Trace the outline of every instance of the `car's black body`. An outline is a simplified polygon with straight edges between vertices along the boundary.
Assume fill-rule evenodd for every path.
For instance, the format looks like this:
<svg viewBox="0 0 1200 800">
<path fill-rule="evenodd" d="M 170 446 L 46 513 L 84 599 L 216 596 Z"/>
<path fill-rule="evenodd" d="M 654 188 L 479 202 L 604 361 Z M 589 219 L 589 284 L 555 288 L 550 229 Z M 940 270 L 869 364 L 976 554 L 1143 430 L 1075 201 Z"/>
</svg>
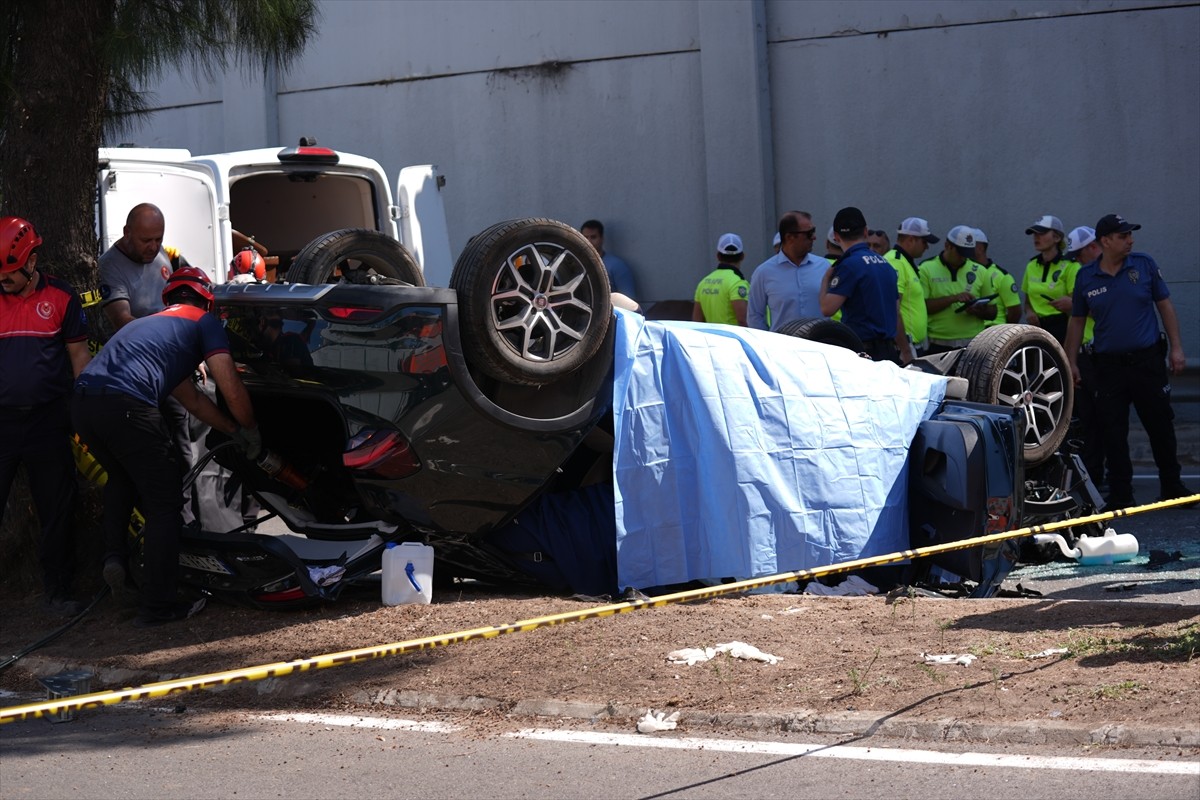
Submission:
<svg viewBox="0 0 1200 800">
<path fill-rule="evenodd" d="M 217 289 L 217 306 L 269 449 L 289 467 L 273 476 L 226 449 L 217 454 L 296 535 L 283 538 L 248 532 L 191 532 L 184 537 L 183 580 L 243 601 L 275 607 L 335 598 L 344 585 L 377 569 L 385 541 L 418 540 L 435 546 L 440 575 L 537 582 L 536 576 L 491 541 L 489 536 L 546 492 L 570 491 L 611 472 L 610 422 L 612 346 L 606 278 L 596 253 L 566 226 L 535 220 L 500 224 L 474 238 L 456 267 L 451 290 L 422 287 L 416 267 L 387 250 L 382 256 L 358 235 L 332 234 L 312 243 L 296 261 L 306 283 L 226 285 Z M 948 401 L 939 415 L 923 424 L 911 449 L 911 545 L 956 541 L 1012 527 L 1035 516 L 1039 522 L 1070 514 L 1079 504 L 1063 503 L 1079 480 L 1056 453 L 1070 412 L 1069 379 L 1063 389 L 1061 348 L 1035 331 L 998 330 L 963 351 L 922 360 L 918 368 L 945 375 L 972 375 L 970 402 Z M 981 596 L 994 592 L 1013 562 L 1012 547 L 948 555 L 938 564 L 980 584 Z M 849 332 L 815 320 L 799 326 L 795 335 L 816 340 Z M 323 587 L 317 579 L 338 567 L 346 571 Z M 359 257 L 370 270 L 346 266 Z"/>
</svg>

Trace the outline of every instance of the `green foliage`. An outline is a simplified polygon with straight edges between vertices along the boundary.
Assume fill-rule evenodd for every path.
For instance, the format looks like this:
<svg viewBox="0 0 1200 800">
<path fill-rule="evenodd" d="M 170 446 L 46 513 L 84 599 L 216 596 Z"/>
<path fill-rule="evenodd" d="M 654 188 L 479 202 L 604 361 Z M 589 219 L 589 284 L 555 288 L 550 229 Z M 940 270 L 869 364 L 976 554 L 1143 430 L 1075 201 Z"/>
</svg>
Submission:
<svg viewBox="0 0 1200 800">
<path fill-rule="evenodd" d="M 117 3 L 111 35 L 103 42 L 112 73 L 108 96 L 108 125 L 118 131 L 131 115 L 144 114 L 152 97 L 140 88 L 157 79 L 168 68 L 187 68 L 199 78 L 212 79 L 233 65 L 248 75 L 254 70 L 286 72 L 315 29 L 317 14 L 314 0 L 125 0 Z"/>
</svg>

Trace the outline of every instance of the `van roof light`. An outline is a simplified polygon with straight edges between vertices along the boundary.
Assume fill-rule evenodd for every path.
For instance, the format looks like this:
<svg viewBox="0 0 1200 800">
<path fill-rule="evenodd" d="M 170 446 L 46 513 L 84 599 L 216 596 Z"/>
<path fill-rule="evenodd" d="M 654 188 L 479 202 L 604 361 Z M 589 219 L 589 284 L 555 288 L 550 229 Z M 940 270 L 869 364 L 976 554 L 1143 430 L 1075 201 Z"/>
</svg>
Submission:
<svg viewBox="0 0 1200 800">
<path fill-rule="evenodd" d="M 298 146 L 293 148 L 285 148 L 279 152 L 278 158 L 281 162 L 298 163 L 312 163 L 337 164 L 339 160 L 338 154 L 333 149 L 317 146 L 316 137 L 302 136 L 299 140 Z"/>
</svg>

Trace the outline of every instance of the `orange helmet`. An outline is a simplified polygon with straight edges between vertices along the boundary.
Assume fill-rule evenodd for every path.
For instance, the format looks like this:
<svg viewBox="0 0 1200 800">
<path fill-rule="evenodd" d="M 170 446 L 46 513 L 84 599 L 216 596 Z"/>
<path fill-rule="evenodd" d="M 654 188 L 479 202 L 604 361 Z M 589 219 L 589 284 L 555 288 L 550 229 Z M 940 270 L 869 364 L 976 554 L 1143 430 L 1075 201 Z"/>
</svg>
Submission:
<svg viewBox="0 0 1200 800">
<path fill-rule="evenodd" d="M 250 274 L 257 280 L 263 280 L 266 276 L 266 263 L 260 254 L 252 247 L 241 249 L 230 263 L 231 272 L 236 275 Z"/>
<path fill-rule="evenodd" d="M 42 238 L 38 236 L 31 223 L 18 217 L 11 216 L 0 219 L 0 272 L 9 272 L 23 270 L 31 253 L 44 242 Z"/>
<path fill-rule="evenodd" d="M 214 299 L 211 280 L 202 269 L 191 266 L 184 266 L 172 273 L 164 287 L 162 294 L 162 299 L 165 305 L 173 305 L 169 296 L 181 288 L 185 288 L 190 290 L 207 301 L 210 309 Z"/>
</svg>

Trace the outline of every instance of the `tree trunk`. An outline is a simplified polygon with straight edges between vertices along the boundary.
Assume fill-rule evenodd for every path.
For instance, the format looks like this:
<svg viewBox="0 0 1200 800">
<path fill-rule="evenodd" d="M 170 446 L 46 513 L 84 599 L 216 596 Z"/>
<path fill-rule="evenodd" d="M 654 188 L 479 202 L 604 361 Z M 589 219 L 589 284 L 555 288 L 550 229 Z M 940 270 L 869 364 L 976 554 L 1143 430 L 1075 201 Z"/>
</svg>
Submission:
<svg viewBox="0 0 1200 800">
<path fill-rule="evenodd" d="M 44 240 L 38 266 L 84 291 L 96 288 L 96 237 L 94 221 L 94 185 L 109 78 L 109 63 L 102 47 L 113 24 L 115 0 L 27 0 L 21 4 L 19 29 L 9 35 L 16 35 L 12 93 L 5 104 L 0 143 L 0 161 L 9 166 L 0 173 L 0 194 L 5 215 L 22 216 L 31 222 Z M 80 80 L 79 75 L 93 76 L 92 80 Z"/>
</svg>

